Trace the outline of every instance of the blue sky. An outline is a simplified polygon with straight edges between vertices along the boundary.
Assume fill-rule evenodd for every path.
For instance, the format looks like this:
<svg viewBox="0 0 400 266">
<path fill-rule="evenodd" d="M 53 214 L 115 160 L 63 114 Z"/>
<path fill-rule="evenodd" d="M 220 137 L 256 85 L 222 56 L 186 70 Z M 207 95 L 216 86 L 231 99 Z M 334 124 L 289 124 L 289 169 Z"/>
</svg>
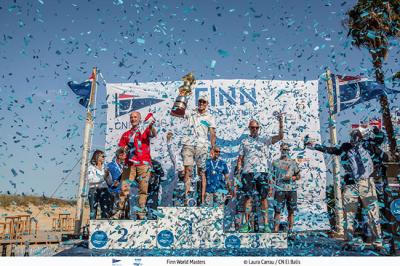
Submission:
<svg viewBox="0 0 400 266">
<path fill-rule="evenodd" d="M 354 75 L 372 75 L 370 58 L 367 52 L 351 47 L 346 29 L 341 25 L 347 11 L 356 1 L 244 1 L 125 1 L 85 1 L 37 0 L 33 1 L 1 1 L 0 8 L 1 35 L 0 40 L 0 156 L 0 193 L 52 194 L 66 175 L 71 174 L 56 193 L 57 197 L 70 198 L 75 196 L 79 173 L 79 165 L 69 173 L 80 157 L 85 111 L 66 85 L 69 80 L 83 81 L 89 77 L 92 67 L 97 65 L 107 82 L 124 82 L 171 81 L 178 80 L 189 71 L 195 71 L 197 79 L 263 79 L 308 80 L 317 79 L 327 66 L 335 73 Z M 105 87 L 101 81 L 98 92 L 98 107 L 93 147 L 104 149 L 105 127 L 105 109 L 100 108 L 105 102 Z M 387 77 L 398 70 L 399 41 L 393 41 L 389 57 L 384 67 Z"/>
</svg>

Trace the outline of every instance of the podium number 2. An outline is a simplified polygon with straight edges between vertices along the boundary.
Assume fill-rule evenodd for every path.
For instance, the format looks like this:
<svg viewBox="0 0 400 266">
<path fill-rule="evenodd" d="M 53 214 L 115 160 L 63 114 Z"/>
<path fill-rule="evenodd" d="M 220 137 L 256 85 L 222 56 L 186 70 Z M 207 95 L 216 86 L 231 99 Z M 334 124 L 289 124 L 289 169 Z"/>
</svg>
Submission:
<svg viewBox="0 0 400 266">
<path fill-rule="evenodd" d="M 121 233 L 122 230 L 122 236 L 116 241 L 119 242 L 126 242 L 128 241 L 127 234 L 128 234 L 128 230 L 125 228 L 120 228 L 118 232 L 119 233 Z"/>
</svg>

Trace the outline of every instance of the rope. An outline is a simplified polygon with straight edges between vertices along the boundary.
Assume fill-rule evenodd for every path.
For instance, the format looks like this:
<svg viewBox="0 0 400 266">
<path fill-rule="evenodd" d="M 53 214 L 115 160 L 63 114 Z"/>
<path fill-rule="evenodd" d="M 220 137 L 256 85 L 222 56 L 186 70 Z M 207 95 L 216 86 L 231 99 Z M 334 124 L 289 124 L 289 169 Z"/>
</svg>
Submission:
<svg viewBox="0 0 400 266">
<path fill-rule="evenodd" d="M 75 164 L 72 168 L 70 172 L 61 180 L 61 182 L 53 192 L 50 196 L 51 199 L 54 195 L 67 179 L 71 174 L 72 172 L 81 160 L 81 157 Z M 42 213 L 43 209 L 32 219 L 37 220 L 36 218 Z"/>
</svg>

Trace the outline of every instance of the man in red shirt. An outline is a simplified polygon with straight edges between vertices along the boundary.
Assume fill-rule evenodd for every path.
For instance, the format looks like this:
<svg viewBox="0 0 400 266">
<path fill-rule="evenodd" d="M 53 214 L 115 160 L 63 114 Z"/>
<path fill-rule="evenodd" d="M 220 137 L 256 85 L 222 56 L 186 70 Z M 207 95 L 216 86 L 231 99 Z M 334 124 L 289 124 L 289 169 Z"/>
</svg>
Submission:
<svg viewBox="0 0 400 266">
<path fill-rule="evenodd" d="M 148 188 L 148 184 L 151 172 L 150 138 L 156 137 L 156 129 L 153 127 L 154 121 L 150 122 L 149 126 L 141 132 L 140 130 L 141 116 L 140 112 L 132 112 L 130 115 L 130 120 L 132 128 L 124 133 L 121 138 L 118 145 L 123 148 L 124 148 L 128 155 L 126 161 L 127 168 L 124 169 L 122 176 L 122 185 L 120 199 L 120 209 L 124 209 L 126 202 L 129 198 L 130 188 L 130 184 L 135 181 L 138 183 L 138 189 L 139 193 L 138 202 L 138 206 L 141 210 L 137 212 L 138 219 L 144 219 L 146 214 L 145 208 L 147 199 Z"/>
</svg>

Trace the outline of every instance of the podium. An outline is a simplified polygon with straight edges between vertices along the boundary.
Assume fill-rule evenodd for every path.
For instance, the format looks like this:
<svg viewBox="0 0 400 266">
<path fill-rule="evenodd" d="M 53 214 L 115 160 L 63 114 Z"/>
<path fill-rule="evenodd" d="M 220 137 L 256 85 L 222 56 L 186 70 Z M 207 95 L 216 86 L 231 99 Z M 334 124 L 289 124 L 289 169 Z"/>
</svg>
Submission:
<svg viewBox="0 0 400 266">
<path fill-rule="evenodd" d="M 383 231 L 384 237 L 389 236 L 390 240 L 392 254 L 396 255 L 400 255 L 400 162 L 395 163 L 391 162 L 384 164 L 386 168 L 386 180 L 384 180 L 384 201 L 386 206 L 383 211 L 385 218 L 385 222 L 382 227 Z"/>
<path fill-rule="evenodd" d="M 287 233 L 225 233 L 223 229 L 224 213 L 224 208 L 200 207 L 158 207 L 157 220 L 144 220 L 140 221 L 128 220 L 91 220 L 90 225 L 89 248 L 92 249 L 200 249 L 226 249 L 249 248 L 278 248 L 283 249 L 287 248 Z"/>
</svg>

